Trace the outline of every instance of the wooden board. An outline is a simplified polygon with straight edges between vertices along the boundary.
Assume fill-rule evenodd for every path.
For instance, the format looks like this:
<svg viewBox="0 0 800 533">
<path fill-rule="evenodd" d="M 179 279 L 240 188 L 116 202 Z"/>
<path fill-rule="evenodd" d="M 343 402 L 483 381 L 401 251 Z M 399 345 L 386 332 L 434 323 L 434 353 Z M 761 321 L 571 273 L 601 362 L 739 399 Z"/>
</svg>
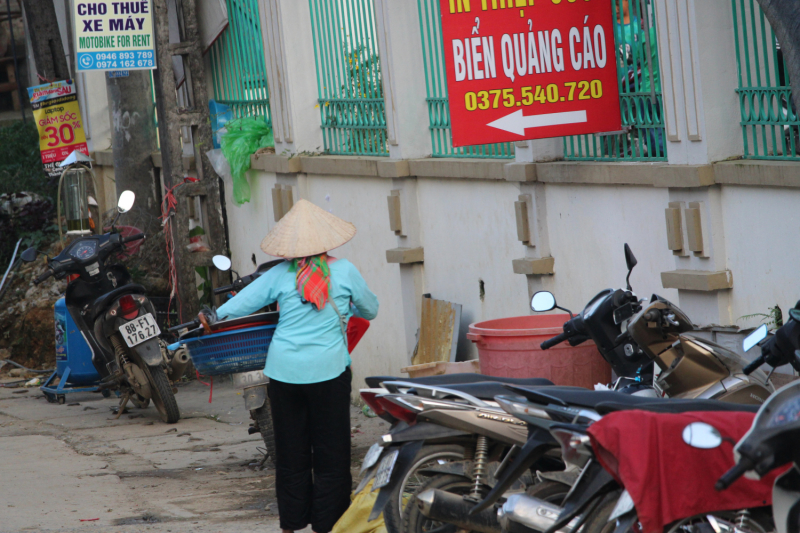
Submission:
<svg viewBox="0 0 800 533">
<path fill-rule="evenodd" d="M 454 362 L 455 358 L 461 315 L 461 305 L 430 298 L 423 298 L 419 341 L 417 352 L 411 361 L 414 365 L 439 362 Z"/>
</svg>

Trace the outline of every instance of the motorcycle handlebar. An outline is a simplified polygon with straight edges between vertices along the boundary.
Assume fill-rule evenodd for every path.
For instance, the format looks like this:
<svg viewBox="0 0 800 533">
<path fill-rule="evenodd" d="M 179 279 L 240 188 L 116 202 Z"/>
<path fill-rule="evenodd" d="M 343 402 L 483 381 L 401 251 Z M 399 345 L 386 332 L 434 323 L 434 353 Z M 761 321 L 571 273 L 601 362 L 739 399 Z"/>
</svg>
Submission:
<svg viewBox="0 0 800 533">
<path fill-rule="evenodd" d="M 52 269 L 48 268 L 46 271 L 36 278 L 33 282 L 36 285 L 38 285 L 44 281 L 51 276 L 55 274 L 55 273 Z"/>
<path fill-rule="evenodd" d="M 734 466 L 719 478 L 715 485 L 715 489 L 718 491 L 726 490 L 733 483 L 753 467 L 753 463 L 749 459 L 742 457 L 739 463 Z"/>
<path fill-rule="evenodd" d="M 644 314 L 644 318 L 649 322 L 654 322 L 658 320 L 660 316 L 660 314 L 658 310 L 653 309 Z"/>
<path fill-rule="evenodd" d="M 766 362 L 766 356 L 767 355 L 763 354 L 756 359 L 745 367 L 744 366 L 743 372 L 745 375 L 749 375 L 761 366 Z"/>
<path fill-rule="evenodd" d="M 546 350 L 564 341 L 569 339 L 570 335 L 566 333 L 562 333 L 558 335 L 541 343 L 540 347 L 542 350 Z"/>
<path fill-rule="evenodd" d="M 195 327 L 200 325 L 199 319 L 195 319 L 190 322 L 182 324 L 169 328 L 168 329 L 169 332 L 173 332 L 178 331 L 185 328 Z"/>
<path fill-rule="evenodd" d="M 145 238 L 145 234 L 144 233 L 140 233 L 127 237 L 126 237 L 121 240 L 121 244 L 125 244 L 127 243 Z"/>
<path fill-rule="evenodd" d="M 234 290 L 234 286 L 232 285 L 229 285 L 221 287 L 218 288 L 213 291 L 215 295 L 224 294 L 226 293 Z"/>
</svg>

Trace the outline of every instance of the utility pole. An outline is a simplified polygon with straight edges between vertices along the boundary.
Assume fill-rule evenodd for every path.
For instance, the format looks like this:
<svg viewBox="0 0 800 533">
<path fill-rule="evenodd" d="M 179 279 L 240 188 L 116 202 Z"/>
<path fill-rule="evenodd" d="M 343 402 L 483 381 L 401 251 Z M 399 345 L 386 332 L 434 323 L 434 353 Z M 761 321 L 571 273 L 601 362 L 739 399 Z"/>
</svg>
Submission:
<svg viewBox="0 0 800 533">
<path fill-rule="evenodd" d="M 22 0 L 23 5 L 38 75 L 45 80 L 55 81 L 70 79 L 70 73 L 64 50 L 53 0 Z"/>
<path fill-rule="evenodd" d="M 228 254 L 222 207 L 221 179 L 217 175 L 205 152 L 212 148 L 212 141 L 205 72 L 197 15 L 199 0 L 183 0 L 176 5 L 165 0 L 152 0 L 157 50 L 158 68 L 154 73 L 157 98 L 162 164 L 162 179 L 167 188 L 175 187 L 177 207 L 168 219 L 166 229 L 172 236 L 176 278 L 171 281 L 181 298 L 179 313 L 182 322 L 194 317 L 200 309 L 195 273 L 197 267 L 209 267 L 214 287 L 224 284 L 230 273 L 216 271 L 211 260 L 214 254 Z M 190 205 L 200 198 L 202 222 L 211 251 L 190 253 L 185 246 L 189 243 L 189 223 Z M 184 168 L 181 128 L 189 128 L 199 182 L 182 184 L 188 169 Z M 189 97 L 186 107 L 180 106 L 177 100 L 176 83 L 173 62 L 175 55 L 182 58 Z M 169 8 L 176 9 L 175 15 L 180 29 L 180 42 L 170 43 Z"/>
<path fill-rule="evenodd" d="M 106 86 L 112 121 L 111 127 L 114 170 L 117 193 L 127 190 L 133 191 L 136 196 L 136 203 L 131 211 L 123 215 L 125 222 L 149 234 L 159 231 L 161 212 L 159 198 L 160 185 L 156 180 L 152 159 L 152 154 L 157 151 L 157 139 L 150 71 L 140 70 L 128 71 L 128 76 L 116 77 L 106 77 Z"/>
</svg>

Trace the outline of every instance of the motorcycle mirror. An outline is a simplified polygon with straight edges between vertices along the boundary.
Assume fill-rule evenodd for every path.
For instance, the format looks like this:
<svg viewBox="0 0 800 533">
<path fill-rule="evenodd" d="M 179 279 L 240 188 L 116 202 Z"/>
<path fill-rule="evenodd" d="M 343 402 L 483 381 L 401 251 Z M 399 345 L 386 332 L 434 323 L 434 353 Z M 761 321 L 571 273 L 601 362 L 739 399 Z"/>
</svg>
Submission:
<svg viewBox="0 0 800 533">
<path fill-rule="evenodd" d="M 766 338 L 768 333 L 768 327 L 764 324 L 759 327 L 746 337 L 743 341 L 742 347 L 744 352 L 747 352 L 755 346 L 765 338 Z M 791 310 L 790 313 L 791 316 Z"/>
<path fill-rule="evenodd" d="M 789 310 L 790 319 L 791 318 L 799 322 L 800 322 L 800 309 L 797 309 L 793 308 Z"/>
<path fill-rule="evenodd" d="M 723 441 L 720 432 L 712 426 L 703 422 L 693 422 L 684 427 L 682 434 L 683 441 L 690 446 L 701 449 L 712 449 L 721 445 Z"/>
<path fill-rule="evenodd" d="M 629 279 L 632 271 L 638 262 L 627 243 L 624 243 L 624 250 L 627 268 L 628 268 L 628 273 L 626 279 L 627 290 L 632 290 Z"/>
<path fill-rule="evenodd" d="M 538 291 L 532 296 L 531 303 L 531 309 L 536 312 L 544 312 L 552 310 L 556 307 L 556 301 L 554 295 L 548 291 Z"/>
<path fill-rule="evenodd" d="M 36 257 L 37 257 L 38 253 L 35 247 L 30 247 L 23 252 L 20 256 L 21 261 L 29 263 L 35 261 Z"/>
<path fill-rule="evenodd" d="M 118 200 L 117 208 L 119 213 L 125 213 L 131 210 L 134 204 L 135 200 L 135 193 L 129 190 L 127 190 L 122 192 Z"/>
<path fill-rule="evenodd" d="M 226 271 L 230 269 L 232 265 L 231 261 L 228 257 L 221 255 L 217 255 L 212 258 L 213 265 L 219 270 L 222 271 Z"/>
</svg>

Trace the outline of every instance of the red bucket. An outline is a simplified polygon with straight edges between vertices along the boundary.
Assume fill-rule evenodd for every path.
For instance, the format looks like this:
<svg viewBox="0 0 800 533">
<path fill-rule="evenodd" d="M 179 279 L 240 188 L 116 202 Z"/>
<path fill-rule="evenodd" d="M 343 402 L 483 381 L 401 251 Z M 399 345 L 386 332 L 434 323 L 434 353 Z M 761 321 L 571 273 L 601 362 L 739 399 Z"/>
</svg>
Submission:
<svg viewBox="0 0 800 533">
<path fill-rule="evenodd" d="M 476 344 L 479 352 L 481 373 L 489 376 L 516 378 L 546 378 L 558 385 L 582 387 L 592 389 L 596 383 L 608 384 L 611 380 L 611 367 L 600 354 L 594 342 L 588 341 L 572 348 L 567 341 L 546 350 L 541 350 L 540 343 L 563 332 L 562 325 L 570 318 L 568 314 L 547 314 L 514 317 L 485 321 L 470 325 L 467 338 Z"/>
</svg>

